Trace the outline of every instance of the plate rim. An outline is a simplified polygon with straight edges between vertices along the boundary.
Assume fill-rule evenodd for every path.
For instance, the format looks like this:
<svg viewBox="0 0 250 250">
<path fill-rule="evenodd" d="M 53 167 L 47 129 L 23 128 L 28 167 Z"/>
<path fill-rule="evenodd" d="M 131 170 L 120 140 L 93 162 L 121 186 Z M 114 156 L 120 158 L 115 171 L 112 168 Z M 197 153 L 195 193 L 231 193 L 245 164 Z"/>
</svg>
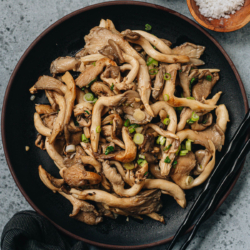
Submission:
<svg viewBox="0 0 250 250">
<path fill-rule="evenodd" d="M 97 242 L 87 239 L 81 237 L 74 234 L 63 228 L 57 224 L 51 219 L 46 216 L 33 202 L 25 192 L 15 174 L 14 169 L 11 164 L 8 151 L 6 147 L 5 126 L 5 122 L 6 108 L 10 90 L 17 72 L 28 54 L 41 38 L 45 36 L 49 32 L 57 26 L 67 20 L 83 12 L 98 8 L 107 6 L 122 5 L 132 5 L 148 7 L 161 10 L 172 14 L 176 16 L 189 23 L 199 30 L 207 37 L 213 42 L 223 55 L 228 62 L 232 69 L 235 75 L 240 88 L 244 103 L 245 114 L 249 108 L 248 101 L 243 83 L 237 70 L 234 64 L 229 56 L 223 48 L 216 39 L 203 28 L 198 24 L 189 18 L 171 9 L 158 5 L 150 3 L 134 1 L 110 1 L 108 2 L 99 3 L 81 8 L 70 13 L 61 18 L 45 29 L 29 46 L 25 51 L 19 60 L 14 69 L 9 80 L 5 93 L 3 103 L 1 118 L 1 130 L 2 140 L 4 151 L 5 157 L 9 168 L 13 178 L 17 186 L 26 200 L 37 213 L 41 215 L 47 219 L 57 228 L 64 233 L 70 236 L 75 239 L 100 247 L 112 249 L 142 249 L 159 245 L 172 241 L 173 237 L 151 243 L 140 245 L 131 246 L 111 245 L 104 243 Z M 212 214 L 220 207 L 232 190 L 238 179 L 244 165 L 244 161 L 230 187 L 220 201 L 216 207 Z M 193 226 L 186 231 L 186 233 L 192 230 Z"/>
</svg>

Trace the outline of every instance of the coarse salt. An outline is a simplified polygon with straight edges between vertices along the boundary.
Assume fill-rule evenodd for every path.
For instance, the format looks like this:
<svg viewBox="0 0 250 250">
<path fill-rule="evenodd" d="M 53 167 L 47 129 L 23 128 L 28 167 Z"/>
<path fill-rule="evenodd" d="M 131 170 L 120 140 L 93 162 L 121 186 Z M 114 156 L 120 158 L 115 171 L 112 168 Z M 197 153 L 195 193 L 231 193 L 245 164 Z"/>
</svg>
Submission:
<svg viewBox="0 0 250 250">
<path fill-rule="evenodd" d="M 236 11 L 241 9 L 241 8 L 244 4 L 245 0 L 195 0 L 196 4 L 199 6 L 199 10 L 200 12 L 203 16 L 212 18 L 217 19 L 222 18 L 220 17 L 226 18 L 230 18 L 230 15 L 228 14 L 234 14 Z"/>
</svg>

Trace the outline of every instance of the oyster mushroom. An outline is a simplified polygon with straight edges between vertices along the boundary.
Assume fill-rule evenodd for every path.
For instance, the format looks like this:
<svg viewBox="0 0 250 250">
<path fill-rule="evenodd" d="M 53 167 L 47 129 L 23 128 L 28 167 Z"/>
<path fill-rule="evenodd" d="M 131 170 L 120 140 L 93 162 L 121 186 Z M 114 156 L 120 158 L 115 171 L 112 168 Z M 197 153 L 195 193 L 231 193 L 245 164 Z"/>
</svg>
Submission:
<svg viewBox="0 0 250 250">
<path fill-rule="evenodd" d="M 101 82 L 96 82 L 91 85 L 91 90 L 95 95 L 100 96 L 114 96 L 114 93 L 113 92 L 108 86 Z"/>
<path fill-rule="evenodd" d="M 187 120 L 191 118 L 192 114 L 193 111 L 189 108 L 188 107 L 184 107 L 182 111 L 181 112 L 180 116 L 180 120 L 177 126 L 177 132 L 183 130 L 187 124 Z"/>
<path fill-rule="evenodd" d="M 207 164 L 204 170 L 197 178 L 193 179 L 193 178 L 194 177 L 190 176 L 190 173 L 196 165 L 195 157 L 193 153 L 189 152 L 186 156 L 181 156 L 177 158 L 177 164 L 175 168 L 173 168 L 170 175 L 174 182 L 178 185 L 184 190 L 193 188 L 201 184 L 208 178 L 212 171 L 215 165 L 215 153 L 216 151 L 213 142 L 210 140 L 208 140 L 208 145 L 209 145 L 208 149 L 211 153 L 213 156 L 212 160 Z"/>
<path fill-rule="evenodd" d="M 55 110 L 50 106 L 52 105 L 37 104 L 36 103 L 35 108 L 36 111 L 39 115 L 44 114 L 49 114 L 55 112 Z"/>
<path fill-rule="evenodd" d="M 200 57 L 203 53 L 205 49 L 205 47 L 203 46 L 197 45 L 187 42 L 179 46 L 172 49 L 172 53 L 178 55 L 185 55 L 191 58 L 194 58 L 199 59 Z"/>
<path fill-rule="evenodd" d="M 144 175 L 148 170 L 148 165 L 146 162 L 135 174 L 135 183 L 132 187 L 128 189 L 124 189 L 125 184 L 120 174 L 118 173 L 117 173 L 116 169 L 111 167 L 108 161 L 103 162 L 103 171 L 105 176 L 110 182 L 116 194 L 117 194 L 124 197 L 129 197 L 137 195 L 140 192 L 144 185 L 146 177 Z"/>
<path fill-rule="evenodd" d="M 164 76 L 166 73 L 166 69 L 164 65 L 160 65 L 159 70 L 156 76 L 155 82 L 154 83 L 154 87 L 152 92 L 152 96 L 154 99 L 158 99 L 159 96 L 163 88 L 164 84 Z"/>
<path fill-rule="evenodd" d="M 211 113 L 207 113 L 209 114 L 204 114 L 206 115 L 199 117 L 202 118 L 200 123 L 200 120 L 196 122 L 191 125 L 191 129 L 196 131 L 200 131 L 204 130 L 208 127 L 212 125 L 213 119 L 213 117 Z"/>
<path fill-rule="evenodd" d="M 184 63 L 189 61 L 189 57 L 187 56 L 179 55 L 175 55 L 163 54 L 154 49 L 150 43 L 142 36 L 141 36 L 138 34 L 139 39 L 129 39 L 128 35 L 132 35 L 134 33 L 136 34 L 136 32 L 133 32 L 130 30 L 126 30 L 122 32 L 122 33 L 130 43 L 135 43 L 141 46 L 148 55 L 158 61 L 168 63 L 174 63 L 179 62 Z"/>
<path fill-rule="evenodd" d="M 34 124 L 36 129 L 38 133 L 44 136 L 49 137 L 51 136 L 52 131 L 53 130 L 49 128 L 44 125 L 40 116 L 38 113 L 34 113 Z"/>
<path fill-rule="evenodd" d="M 119 151 L 120 152 L 111 153 L 107 155 L 104 154 L 95 156 L 99 159 L 107 159 L 114 160 L 125 163 L 130 162 L 132 162 L 136 157 L 137 152 L 137 148 L 135 144 L 129 135 L 128 128 L 124 127 L 122 129 L 122 134 L 123 140 L 125 144 L 125 150 Z"/>
<path fill-rule="evenodd" d="M 216 123 L 221 129 L 225 134 L 225 132 L 227 127 L 227 123 L 231 120 L 229 120 L 229 116 L 228 111 L 225 105 L 223 104 L 222 104 L 217 107 L 215 112 L 217 117 Z"/>
<path fill-rule="evenodd" d="M 40 133 L 39 135 L 38 133 L 37 138 L 35 141 L 35 146 L 36 146 L 42 150 L 45 150 L 44 142 L 43 137 Z"/>
<path fill-rule="evenodd" d="M 209 162 L 212 156 L 212 155 L 209 150 L 205 149 L 206 150 L 199 150 L 195 152 L 196 164 L 196 168 L 193 173 L 195 175 L 200 175 L 202 171 L 203 172 L 205 168 Z"/>
<path fill-rule="evenodd" d="M 74 70 L 72 71 L 77 71 L 80 66 L 81 62 L 78 58 L 67 56 L 65 57 L 60 57 L 55 60 L 51 63 L 50 69 L 50 73 L 53 75 L 60 73 L 64 73 L 67 71 Z"/>
<path fill-rule="evenodd" d="M 102 169 L 102 166 L 100 162 L 99 162 L 94 158 L 90 156 L 81 156 L 81 160 L 84 165 L 90 165 L 94 167 L 97 173 L 100 173 Z"/>
<path fill-rule="evenodd" d="M 52 77 L 44 75 L 45 76 L 40 76 L 34 86 L 29 89 L 30 93 L 32 94 L 37 93 L 38 90 L 53 90 L 57 92 L 59 94 L 63 95 L 66 93 L 67 89 L 67 87 L 60 81 Z"/>
</svg>

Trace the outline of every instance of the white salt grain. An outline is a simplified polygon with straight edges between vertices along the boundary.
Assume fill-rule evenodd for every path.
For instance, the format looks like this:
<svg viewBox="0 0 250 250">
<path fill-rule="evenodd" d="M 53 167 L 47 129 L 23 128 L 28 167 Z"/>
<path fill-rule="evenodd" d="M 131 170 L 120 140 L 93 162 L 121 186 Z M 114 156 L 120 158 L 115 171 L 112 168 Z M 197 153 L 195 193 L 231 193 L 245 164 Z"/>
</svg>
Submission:
<svg viewBox="0 0 250 250">
<path fill-rule="evenodd" d="M 220 17 L 226 18 L 230 18 L 229 14 L 234 14 L 236 11 L 241 9 L 241 8 L 244 4 L 245 0 L 195 0 L 196 4 L 199 6 L 199 10 L 200 12 L 203 16 L 212 18 L 217 19 L 222 18 Z"/>
</svg>

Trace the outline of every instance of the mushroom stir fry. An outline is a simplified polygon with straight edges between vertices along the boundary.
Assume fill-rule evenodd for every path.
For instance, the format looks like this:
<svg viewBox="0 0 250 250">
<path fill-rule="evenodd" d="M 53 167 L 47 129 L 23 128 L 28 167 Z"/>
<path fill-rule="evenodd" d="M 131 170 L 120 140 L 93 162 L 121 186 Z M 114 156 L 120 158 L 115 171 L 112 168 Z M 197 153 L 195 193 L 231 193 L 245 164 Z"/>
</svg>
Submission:
<svg viewBox="0 0 250 250">
<path fill-rule="evenodd" d="M 144 31 L 134 30 L 117 31 L 111 20 L 101 20 L 100 25 L 91 29 L 89 34 L 85 36 L 85 47 L 73 57 L 60 57 L 53 61 L 50 68 L 52 76 L 40 76 L 34 86 L 30 88 L 30 93 L 34 94 L 40 90 L 44 90 L 50 104 L 35 104 L 34 125 L 39 134 L 34 145 L 46 151 L 59 169 L 60 179 L 51 176 L 41 165 L 38 169 L 41 180 L 48 188 L 69 200 L 73 206 L 71 217 L 91 225 L 95 225 L 101 222 L 105 216 L 115 219 L 118 215 L 131 216 L 140 220 L 145 215 L 164 223 L 163 215 L 158 214 L 162 206 L 160 197 L 163 193 L 172 196 L 181 207 L 185 209 L 186 203 L 184 190 L 193 188 L 203 183 L 211 173 L 215 165 L 215 152 L 221 150 L 224 144 L 226 127 L 229 120 L 227 108 L 223 104 L 217 105 L 221 92 L 208 99 L 212 89 L 219 79 L 219 69 L 197 69 L 205 63 L 200 58 L 206 47 L 187 43 L 171 49 L 171 42 Z M 74 79 L 69 71 L 79 72 L 78 76 Z"/>
</svg>

